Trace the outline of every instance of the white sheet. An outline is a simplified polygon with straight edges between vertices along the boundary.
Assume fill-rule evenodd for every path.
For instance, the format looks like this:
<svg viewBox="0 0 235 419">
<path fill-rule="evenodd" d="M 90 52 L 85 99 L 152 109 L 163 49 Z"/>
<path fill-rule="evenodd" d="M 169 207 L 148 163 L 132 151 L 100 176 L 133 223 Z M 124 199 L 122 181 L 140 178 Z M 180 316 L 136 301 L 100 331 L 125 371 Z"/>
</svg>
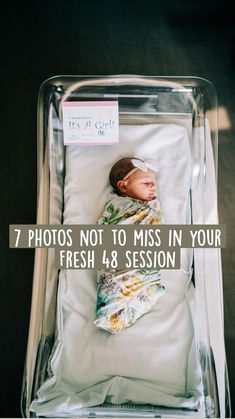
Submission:
<svg viewBox="0 0 235 419">
<path fill-rule="evenodd" d="M 79 408 L 100 404 L 104 402 L 117 403 L 146 403 L 177 407 L 197 408 L 201 397 L 201 375 L 196 350 L 193 313 L 194 291 L 190 281 L 191 273 L 191 251 L 183 250 L 181 254 L 181 271 L 162 271 L 162 282 L 166 288 L 165 294 L 148 314 L 142 317 L 130 328 L 123 331 L 118 335 L 112 335 L 94 326 L 96 299 L 96 273 L 92 271 L 79 271 L 73 270 L 61 272 L 58 296 L 58 315 L 57 320 L 58 334 L 50 365 L 50 376 L 38 392 L 38 399 L 31 404 L 31 409 L 39 415 L 52 416 L 74 415 L 79 414 Z M 189 189 L 190 185 L 191 163 L 190 141 L 187 130 L 183 127 L 173 124 L 163 125 L 150 124 L 146 125 L 121 125 L 120 130 L 120 144 L 116 146 L 67 147 L 66 160 L 66 176 L 64 194 L 65 201 L 64 224 L 96 223 L 99 214 L 106 200 L 110 188 L 108 184 L 108 173 L 113 163 L 123 156 L 132 155 L 142 158 L 149 156 L 156 158 L 159 170 L 158 175 L 159 198 L 163 211 L 165 222 L 172 224 L 190 223 Z"/>
</svg>

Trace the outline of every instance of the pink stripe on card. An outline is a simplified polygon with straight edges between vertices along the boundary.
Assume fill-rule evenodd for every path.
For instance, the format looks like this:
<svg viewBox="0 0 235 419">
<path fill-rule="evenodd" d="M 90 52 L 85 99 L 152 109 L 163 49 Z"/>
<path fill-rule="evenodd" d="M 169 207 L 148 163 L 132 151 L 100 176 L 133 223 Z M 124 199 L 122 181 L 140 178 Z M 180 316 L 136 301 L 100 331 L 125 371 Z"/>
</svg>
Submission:
<svg viewBox="0 0 235 419">
<path fill-rule="evenodd" d="M 116 141 L 106 141 L 102 142 L 92 141 L 88 142 L 84 141 L 85 142 L 64 142 L 64 145 L 75 145 L 73 146 L 80 145 L 103 145 L 107 144 L 108 145 L 117 144 L 120 142 Z"/>
<path fill-rule="evenodd" d="M 79 106 L 113 106 L 118 104 L 118 101 L 77 101 L 73 102 L 63 102 L 62 106 L 64 107 L 68 106 L 72 107 Z"/>
</svg>

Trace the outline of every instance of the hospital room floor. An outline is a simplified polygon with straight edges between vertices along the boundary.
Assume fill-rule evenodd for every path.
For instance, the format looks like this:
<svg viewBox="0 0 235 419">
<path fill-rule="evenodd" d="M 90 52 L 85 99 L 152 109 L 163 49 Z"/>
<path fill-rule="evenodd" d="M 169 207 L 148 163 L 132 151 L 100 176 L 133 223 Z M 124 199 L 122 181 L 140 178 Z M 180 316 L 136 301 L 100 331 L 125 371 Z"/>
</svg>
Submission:
<svg viewBox="0 0 235 419">
<path fill-rule="evenodd" d="M 230 6 L 221 1 L 174 2 L 169 0 L 162 2 L 147 0 L 141 3 L 130 0 L 113 1 L 104 0 L 100 2 L 88 0 L 84 1 L 72 0 L 68 3 L 53 0 L 34 4 L 29 8 L 21 4 L 5 6 L 2 21 L 1 72 L 2 88 L 1 112 L 2 144 L 0 169 L 1 187 L 0 285 L 1 305 L 1 390 L 0 417 L 20 417 L 20 396 L 29 323 L 33 265 L 33 250 L 12 250 L 8 248 L 8 224 L 34 224 L 36 211 L 36 121 L 37 99 L 40 84 L 49 77 L 60 74 L 126 74 L 184 76 L 199 76 L 210 80 L 215 86 L 218 94 L 220 115 L 218 196 L 220 223 L 227 226 L 227 246 L 222 252 L 224 287 L 225 338 L 233 413 L 235 416 L 235 289 L 234 285 L 235 269 L 235 172 L 234 168 L 235 154 L 235 109 L 234 105 L 235 89 L 235 15 Z"/>
</svg>

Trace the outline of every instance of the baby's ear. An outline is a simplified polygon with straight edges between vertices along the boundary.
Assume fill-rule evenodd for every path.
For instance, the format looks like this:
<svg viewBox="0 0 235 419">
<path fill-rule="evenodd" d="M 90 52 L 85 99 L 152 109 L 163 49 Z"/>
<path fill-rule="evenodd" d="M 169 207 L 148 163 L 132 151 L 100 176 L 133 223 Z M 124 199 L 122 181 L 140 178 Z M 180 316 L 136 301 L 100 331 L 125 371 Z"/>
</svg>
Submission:
<svg viewBox="0 0 235 419">
<path fill-rule="evenodd" d="M 121 193 L 125 193 L 126 191 L 126 185 L 124 181 L 123 180 L 119 180 L 117 183 L 117 188 Z"/>
</svg>

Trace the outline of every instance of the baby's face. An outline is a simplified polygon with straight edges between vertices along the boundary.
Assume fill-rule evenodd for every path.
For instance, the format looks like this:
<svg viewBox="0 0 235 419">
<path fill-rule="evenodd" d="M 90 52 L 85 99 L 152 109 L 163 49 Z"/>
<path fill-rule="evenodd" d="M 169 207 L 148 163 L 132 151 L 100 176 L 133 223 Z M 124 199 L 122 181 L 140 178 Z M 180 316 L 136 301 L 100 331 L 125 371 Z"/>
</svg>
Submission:
<svg viewBox="0 0 235 419">
<path fill-rule="evenodd" d="M 139 169 L 131 175 L 125 182 L 126 189 L 125 196 L 128 196 L 132 198 L 149 201 L 155 198 L 156 196 L 156 184 L 155 173 L 151 171 L 145 172 Z"/>
</svg>

